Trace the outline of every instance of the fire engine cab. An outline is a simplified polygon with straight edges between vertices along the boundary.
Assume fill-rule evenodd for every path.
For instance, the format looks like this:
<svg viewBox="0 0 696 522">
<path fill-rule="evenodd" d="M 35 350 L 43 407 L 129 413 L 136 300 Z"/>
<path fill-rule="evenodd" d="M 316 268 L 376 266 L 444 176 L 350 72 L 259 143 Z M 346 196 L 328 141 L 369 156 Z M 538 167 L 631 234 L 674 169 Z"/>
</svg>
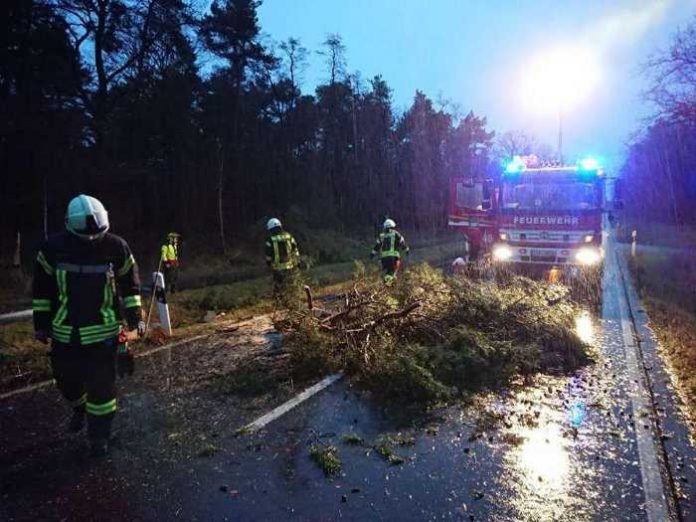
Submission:
<svg viewBox="0 0 696 522">
<path fill-rule="evenodd" d="M 603 261 L 602 230 L 605 178 L 604 171 L 596 160 L 588 157 L 571 166 L 543 163 L 534 156 L 514 157 L 494 180 L 477 181 L 458 178 L 451 179 L 449 226 L 460 230 L 466 237 L 472 258 L 488 256 L 497 263 L 546 267 L 599 267 Z"/>
</svg>

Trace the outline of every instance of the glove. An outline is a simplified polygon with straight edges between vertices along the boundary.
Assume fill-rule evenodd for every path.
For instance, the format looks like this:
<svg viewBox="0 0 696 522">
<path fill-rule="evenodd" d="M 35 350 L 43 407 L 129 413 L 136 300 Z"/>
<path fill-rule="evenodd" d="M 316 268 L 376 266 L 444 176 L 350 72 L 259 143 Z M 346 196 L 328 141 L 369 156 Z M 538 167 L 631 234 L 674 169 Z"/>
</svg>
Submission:
<svg viewBox="0 0 696 522">
<path fill-rule="evenodd" d="M 143 337 L 145 335 L 146 331 L 146 323 L 142 320 L 140 320 L 137 325 L 137 333 L 139 337 Z"/>
<path fill-rule="evenodd" d="M 133 375 L 135 367 L 134 358 L 128 347 L 127 343 L 122 343 L 118 345 L 117 356 L 117 370 L 119 378 L 123 378 L 127 375 L 129 376 Z"/>
<path fill-rule="evenodd" d="M 34 335 L 36 340 L 42 343 L 43 344 L 47 344 L 48 342 L 49 335 L 47 331 L 43 330 L 38 330 L 40 331 L 36 331 Z"/>
</svg>

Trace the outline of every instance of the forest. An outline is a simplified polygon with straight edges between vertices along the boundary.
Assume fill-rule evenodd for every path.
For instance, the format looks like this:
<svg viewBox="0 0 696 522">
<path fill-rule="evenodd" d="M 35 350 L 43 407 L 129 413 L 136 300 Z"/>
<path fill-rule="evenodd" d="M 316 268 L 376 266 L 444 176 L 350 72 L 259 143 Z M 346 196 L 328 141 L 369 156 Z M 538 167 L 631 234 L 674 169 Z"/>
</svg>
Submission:
<svg viewBox="0 0 696 522">
<path fill-rule="evenodd" d="M 297 37 L 278 42 L 264 35 L 258 19 L 259 0 L 216 0 L 209 6 L 183 0 L 7 0 L 1 5 L 0 117 L 0 258 L 11 258 L 20 232 L 28 261 L 33 244 L 62 228 L 65 204 L 81 191 L 99 197 L 110 211 L 114 231 L 126 237 L 136 248 L 149 248 L 171 230 L 176 230 L 199 249 L 225 254 L 235 244 L 259 237 L 266 219 L 276 215 L 301 228 L 331 230 L 346 236 L 368 233 L 387 214 L 405 228 L 427 235 L 445 230 L 448 179 L 451 175 L 486 176 L 494 174 L 502 155 L 549 151 L 521 132 L 496 135 L 488 126 L 486 117 L 415 91 L 410 107 L 400 112 L 394 106 L 387 77 L 364 78 L 346 62 L 346 47 L 340 35 L 328 34 L 319 49 L 308 49 Z M 636 209 L 653 221 L 692 226 L 696 220 L 696 169 L 696 22 L 676 33 L 671 48 L 645 62 L 643 74 L 651 76 L 653 88 L 645 95 L 656 106 L 655 117 L 628 143 L 623 175 L 628 213 Z M 326 79 L 311 92 L 303 91 L 303 74 L 310 59 L 323 60 Z"/>
</svg>

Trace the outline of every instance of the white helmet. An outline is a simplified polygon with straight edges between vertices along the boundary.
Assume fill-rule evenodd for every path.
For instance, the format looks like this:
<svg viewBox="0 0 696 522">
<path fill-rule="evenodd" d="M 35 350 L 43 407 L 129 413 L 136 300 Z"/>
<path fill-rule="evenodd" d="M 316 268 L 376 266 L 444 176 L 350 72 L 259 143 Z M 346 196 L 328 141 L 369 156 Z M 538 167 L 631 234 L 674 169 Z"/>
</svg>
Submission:
<svg viewBox="0 0 696 522">
<path fill-rule="evenodd" d="M 108 214 L 102 203 L 95 198 L 90 196 L 81 194 L 71 200 L 67 209 L 65 221 L 66 229 L 77 236 L 90 241 L 98 239 L 104 236 L 109 228 L 109 223 Z"/>
<path fill-rule="evenodd" d="M 269 219 L 266 225 L 266 229 L 269 231 L 275 228 L 283 227 L 282 226 L 282 224 L 280 220 L 276 218 L 272 218 L 270 219 Z"/>
<path fill-rule="evenodd" d="M 393 228 L 396 228 L 396 224 L 394 220 L 390 219 L 387 219 L 384 221 L 383 228 L 386 230 Z"/>
</svg>

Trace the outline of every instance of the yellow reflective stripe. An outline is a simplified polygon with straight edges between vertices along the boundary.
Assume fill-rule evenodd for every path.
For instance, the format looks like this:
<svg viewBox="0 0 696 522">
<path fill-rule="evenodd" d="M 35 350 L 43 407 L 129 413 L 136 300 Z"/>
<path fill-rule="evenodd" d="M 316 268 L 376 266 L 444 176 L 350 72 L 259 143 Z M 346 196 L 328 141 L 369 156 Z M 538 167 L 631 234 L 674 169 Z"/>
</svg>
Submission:
<svg viewBox="0 0 696 522">
<path fill-rule="evenodd" d="M 121 325 L 118 323 L 113 323 L 106 325 L 96 325 L 84 327 L 80 327 L 79 330 L 81 334 L 89 335 L 90 334 L 111 331 L 118 328 Z"/>
<path fill-rule="evenodd" d="M 121 269 L 118 270 L 117 275 L 119 276 L 123 276 L 127 274 L 134 265 L 135 264 L 135 260 L 133 255 L 129 255 Z"/>
<path fill-rule="evenodd" d="M 59 295 L 59 301 L 60 305 L 52 323 L 54 327 L 59 326 L 65 321 L 68 311 L 67 307 L 68 303 L 67 286 L 66 271 L 62 270 L 56 270 L 56 277 Z"/>
<path fill-rule="evenodd" d="M 60 332 L 53 329 L 52 331 L 52 335 L 53 339 L 57 340 L 57 341 L 65 343 L 69 343 L 71 338 L 71 334 L 69 333 Z"/>
<path fill-rule="evenodd" d="M 124 307 L 127 308 L 141 307 L 142 305 L 141 295 L 133 295 L 131 296 L 126 296 L 124 299 Z"/>
<path fill-rule="evenodd" d="M 120 333 L 121 327 L 120 323 L 108 326 L 105 326 L 98 330 L 92 329 L 85 331 L 81 327 L 80 332 L 80 342 L 83 344 L 91 344 L 102 341 L 116 336 Z"/>
<path fill-rule="evenodd" d="M 51 301 L 48 299 L 33 299 L 32 302 L 32 308 L 34 312 L 51 312 Z"/>
<path fill-rule="evenodd" d="M 89 402 L 90 401 L 86 402 L 86 410 L 88 414 L 94 415 L 98 416 L 105 415 L 115 412 L 117 410 L 116 399 L 112 400 L 101 404 L 97 404 Z"/>
<path fill-rule="evenodd" d="M 102 305 L 100 309 L 104 324 L 111 324 L 116 322 L 115 315 L 113 308 L 113 290 L 111 280 L 108 276 L 104 288 L 104 293 Z"/>
<path fill-rule="evenodd" d="M 274 240 L 273 243 L 273 252 L 274 254 L 273 259 L 273 263 L 274 265 L 278 265 L 280 261 L 280 256 L 278 242 Z"/>
<path fill-rule="evenodd" d="M 52 266 L 48 262 L 43 252 L 39 251 L 37 255 L 37 261 L 42 267 L 46 273 L 48 275 L 52 275 L 54 274 L 54 270 Z"/>
</svg>

